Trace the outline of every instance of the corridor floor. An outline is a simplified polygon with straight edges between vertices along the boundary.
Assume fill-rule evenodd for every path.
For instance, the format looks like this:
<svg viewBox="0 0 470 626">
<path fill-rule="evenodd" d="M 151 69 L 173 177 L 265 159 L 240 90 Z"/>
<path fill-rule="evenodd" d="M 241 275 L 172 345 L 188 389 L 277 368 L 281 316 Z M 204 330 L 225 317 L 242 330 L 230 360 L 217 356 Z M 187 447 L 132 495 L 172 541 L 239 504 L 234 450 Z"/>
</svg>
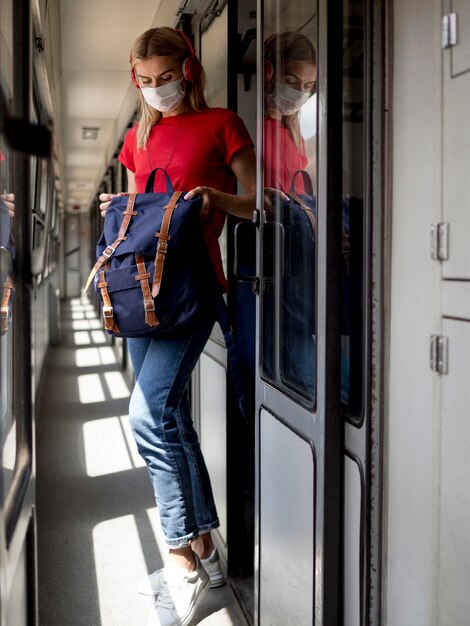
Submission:
<svg viewBox="0 0 470 626">
<path fill-rule="evenodd" d="M 39 626 L 145 626 L 154 599 L 137 594 L 136 584 L 140 577 L 162 566 L 165 548 L 151 489 L 144 464 L 138 453 L 126 420 L 131 383 L 122 371 L 108 337 L 87 299 L 73 299 L 63 303 L 61 318 L 61 345 L 50 349 L 37 403 L 37 510 L 38 546 Z M 247 624 L 230 585 L 208 591 L 190 626 L 243 626 Z"/>
</svg>

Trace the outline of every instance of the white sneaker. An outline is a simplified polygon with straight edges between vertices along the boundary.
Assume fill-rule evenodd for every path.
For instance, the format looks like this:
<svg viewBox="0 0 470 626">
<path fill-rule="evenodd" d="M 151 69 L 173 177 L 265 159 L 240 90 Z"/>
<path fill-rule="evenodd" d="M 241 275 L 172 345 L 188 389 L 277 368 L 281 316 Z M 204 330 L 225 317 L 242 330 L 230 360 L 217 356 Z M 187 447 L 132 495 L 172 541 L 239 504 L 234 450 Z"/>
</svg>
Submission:
<svg viewBox="0 0 470 626">
<path fill-rule="evenodd" d="M 163 583 L 160 593 L 148 621 L 147 626 L 187 626 L 192 619 L 199 603 L 209 589 L 210 580 L 197 555 L 195 555 L 196 563 L 196 569 L 192 572 L 188 572 L 177 567 L 168 565 L 164 568 Z"/>
<path fill-rule="evenodd" d="M 221 570 L 220 565 L 219 556 L 217 548 L 214 549 L 210 556 L 206 559 L 200 559 L 203 566 L 210 578 L 210 588 L 218 587 L 224 585 L 226 581 L 224 575 Z M 138 592 L 144 595 L 158 595 L 163 584 L 164 569 L 160 569 L 147 576 L 143 577 L 138 584 Z"/>
</svg>

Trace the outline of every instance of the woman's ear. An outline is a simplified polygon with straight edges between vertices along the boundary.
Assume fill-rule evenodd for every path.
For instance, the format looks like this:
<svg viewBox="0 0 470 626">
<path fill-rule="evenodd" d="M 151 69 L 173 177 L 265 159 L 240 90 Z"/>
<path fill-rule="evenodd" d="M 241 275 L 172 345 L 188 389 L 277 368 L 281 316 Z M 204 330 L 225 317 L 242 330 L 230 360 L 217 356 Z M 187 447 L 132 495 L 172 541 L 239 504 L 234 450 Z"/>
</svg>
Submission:
<svg viewBox="0 0 470 626">
<path fill-rule="evenodd" d="M 264 79 L 265 83 L 269 82 L 272 78 L 274 73 L 274 69 L 273 65 L 270 60 L 266 59 L 265 60 L 265 74 Z"/>
</svg>

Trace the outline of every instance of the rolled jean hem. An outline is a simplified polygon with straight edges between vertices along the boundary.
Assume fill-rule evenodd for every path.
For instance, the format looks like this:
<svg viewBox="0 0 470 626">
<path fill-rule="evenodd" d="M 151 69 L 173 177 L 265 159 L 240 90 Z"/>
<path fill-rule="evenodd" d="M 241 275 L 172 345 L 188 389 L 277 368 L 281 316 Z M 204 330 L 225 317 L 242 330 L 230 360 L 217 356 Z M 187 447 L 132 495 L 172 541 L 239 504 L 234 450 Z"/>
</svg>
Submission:
<svg viewBox="0 0 470 626">
<path fill-rule="evenodd" d="M 200 535 L 211 531 L 220 526 L 219 519 L 216 522 L 202 526 L 196 531 L 185 536 L 181 538 L 175 539 L 166 539 L 166 544 L 168 548 L 174 549 L 183 548 L 189 546 L 191 541 L 195 539 Z"/>
</svg>

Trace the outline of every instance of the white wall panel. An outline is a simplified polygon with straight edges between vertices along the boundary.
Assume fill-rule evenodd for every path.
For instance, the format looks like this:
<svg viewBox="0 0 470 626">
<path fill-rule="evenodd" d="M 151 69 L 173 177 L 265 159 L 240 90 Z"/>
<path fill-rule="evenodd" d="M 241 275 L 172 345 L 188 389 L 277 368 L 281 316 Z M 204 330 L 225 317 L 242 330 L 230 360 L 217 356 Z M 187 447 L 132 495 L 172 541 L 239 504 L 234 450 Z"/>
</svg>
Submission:
<svg viewBox="0 0 470 626">
<path fill-rule="evenodd" d="M 470 621 L 470 595 L 469 591 L 470 569 L 470 388 L 468 381 L 468 361 L 470 353 L 470 323 L 456 320 L 443 320 L 443 332 L 449 339 L 449 353 L 448 374 L 442 377 L 442 407 L 440 463 L 441 491 L 439 514 L 439 625 L 466 626 Z"/>
<path fill-rule="evenodd" d="M 202 354 L 200 361 L 200 387 L 201 391 L 200 402 L 200 428 L 201 448 L 209 471 L 220 523 L 219 531 L 224 542 L 227 543 L 227 495 L 226 486 L 227 482 L 226 459 L 226 368 L 206 354 Z"/>
<path fill-rule="evenodd" d="M 314 613 L 314 496 L 315 474 L 313 451 L 310 444 L 284 425 L 266 410 L 262 410 L 260 416 L 260 604 L 261 626 L 305 626 L 313 623 Z"/>
<path fill-rule="evenodd" d="M 360 626 L 360 615 L 361 570 L 360 566 L 361 550 L 361 519 L 362 487 L 360 469 L 357 463 L 345 455 L 344 462 L 344 567 L 344 626 Z"/>
</svg>

